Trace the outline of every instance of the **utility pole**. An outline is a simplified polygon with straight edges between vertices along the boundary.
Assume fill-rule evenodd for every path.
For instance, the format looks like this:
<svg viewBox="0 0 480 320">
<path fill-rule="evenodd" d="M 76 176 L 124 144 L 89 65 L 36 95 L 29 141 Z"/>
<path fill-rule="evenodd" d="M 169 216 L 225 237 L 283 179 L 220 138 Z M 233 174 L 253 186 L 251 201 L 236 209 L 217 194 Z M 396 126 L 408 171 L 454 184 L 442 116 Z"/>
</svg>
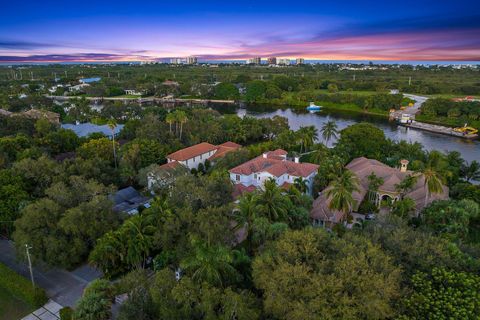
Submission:
<svg viewBox="0 0 480 320">
<path fill-rule="evenodd" d="M 356 79 L 356 74 L 354 74 L 353 77 L 353 81 L 357 80 Z"/>
<path fill-rule="evenodd" d="M 67 78 L 68 77 L 67 72 L 67 70 L 65 70 L 65 77 Z"/>
<path fill-rule="evenodd" d="M 411 75 L 409 78 L 409 84 L 408 84 L 410 87 L 411 83 Z"/>
<path fill-rule="evenodd" d="M 33 81 L 34 80 L 33 76 L 33 72 L 30 72 L 31 76 L 31 80 Z"/>
<path fill-rule="evenodd" d="M 33 288 L 34 286 L 35 288 L 35 284 L 34 280 L 32 267 L 30 255 L 29 250 L 33 248 L 27 245 L 29 244 L 25 244 L 26 251 L 29 267 L 30 275 Z"/>
</svg>

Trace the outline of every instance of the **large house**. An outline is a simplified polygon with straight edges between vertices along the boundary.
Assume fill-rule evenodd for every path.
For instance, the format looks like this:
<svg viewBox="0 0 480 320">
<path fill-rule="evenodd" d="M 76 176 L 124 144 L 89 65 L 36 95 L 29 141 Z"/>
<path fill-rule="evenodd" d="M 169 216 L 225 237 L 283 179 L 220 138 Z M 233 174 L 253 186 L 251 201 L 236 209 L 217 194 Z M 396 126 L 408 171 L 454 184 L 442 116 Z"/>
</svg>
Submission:
<svg viewBox="0 0 480 320">
<path fill-rule="evenodd" d="M 287 151 L 278 148 L 277 150 L 266 152 L 260 156 L 238 166 L 229 171 L 231 180 L 235 185 L 235 192 L 239 194 L 246 192 L 255 190 L 257 188 L 262 188 L 266 180 L 271 179 L 275 180 L 276 184 L 281 187 L 286 188 L 294 183 L 296 178 L 301 178 L 306 181 L 308 192 L 311 193 L 314 178 L 317 173 L 318 165 L 309 163 L 300 163 L 299 158 L 296 158 L 292 161 L 287 159 Z"/>
<path fill-rule="evenodd" d="M 359 181 L 359 191 L 352 194 L 355 204 L 351 211 L 356 212 L 364 199 L 367 196 L 380 208 L 382 204 L 397 201 L 401 199 L 402 195 L 397 187 L 407 176 L 416 174 L 412 171 L 408 170 L 408 160 L 400 160 L 400 168 L 393 168 L 376 160 L 363 157 L 359 157 L 351 161 L 345 168 L 352 171 Z M 324 190 L 314 202 L 310 215 L 314 225 L 324 225 L 328 226 L 345 221 L 346 217 L 345 213 L 338 211 L 329 208 L 329 201 Z M 404 198 L 410 198 L 415 201 L 416 206 L 415 210 L 417 214 L 425 207 L 435 200 L 448 199 L 448 188 L 444 186 L 442 193 L 432 194 L 429 193 L 423 176 L 419 175 L 415 184 L 412 188 L 403 195 Z M 374 193 L 369 195 L 369 177 L 372 173 L 383 180 L 383 184 Z"/>
<path fill-rule="evenodd" d="M 169 163 L 176 162 L 190 169 L 198 169 L 200 164 L 204 165 L 207 159 L 212 162 L 219 158 L 223 156 L 227 153 L 238 149 L 242 146 L 232 142 L 226 142 L 217 146 L 206 142 L 202 142 L 202 143 L 185 148 L 177 151 L 167 156 L 167 162 Z"/>
</svg>

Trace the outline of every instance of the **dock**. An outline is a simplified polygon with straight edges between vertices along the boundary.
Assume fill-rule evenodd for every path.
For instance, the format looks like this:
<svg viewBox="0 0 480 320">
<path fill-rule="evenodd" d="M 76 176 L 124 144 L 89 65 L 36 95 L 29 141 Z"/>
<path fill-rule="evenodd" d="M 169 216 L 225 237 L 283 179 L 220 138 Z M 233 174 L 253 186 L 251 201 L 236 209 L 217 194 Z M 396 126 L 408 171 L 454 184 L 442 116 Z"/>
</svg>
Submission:
<svg viewBox="0 0 480 320">
<path fill-rule="evenodd" d="M 407 123 L 399 123 L 399 125 L 427 131 L 435 133 L 443 134 L 467 139 L 474 139 L 478 138 L 478 134 L 465 134 L 458 132 L 454 131 L 454 128 L 437 125 L 425 123 L 423 122 L 419 122 L 412 120 L 411 122 Z"/>
</svg>

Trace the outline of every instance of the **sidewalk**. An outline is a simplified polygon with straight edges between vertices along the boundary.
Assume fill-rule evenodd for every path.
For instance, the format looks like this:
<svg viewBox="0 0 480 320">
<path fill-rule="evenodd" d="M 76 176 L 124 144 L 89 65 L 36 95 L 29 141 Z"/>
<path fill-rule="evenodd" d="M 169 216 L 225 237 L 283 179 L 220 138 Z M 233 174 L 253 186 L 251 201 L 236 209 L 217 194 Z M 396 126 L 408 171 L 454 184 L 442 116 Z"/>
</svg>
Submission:
<svg viewBox="0 0 480 320">
<path fill-rule="evenodd" d="M 33 312 L 27 316 L 21 319 L 22 320 L 59 320 L 60 318 L 59 312 L 62 307 L 62 306 L 52 300 L 48 300 L 50 301 L 42 307 Z"/>
</svg>

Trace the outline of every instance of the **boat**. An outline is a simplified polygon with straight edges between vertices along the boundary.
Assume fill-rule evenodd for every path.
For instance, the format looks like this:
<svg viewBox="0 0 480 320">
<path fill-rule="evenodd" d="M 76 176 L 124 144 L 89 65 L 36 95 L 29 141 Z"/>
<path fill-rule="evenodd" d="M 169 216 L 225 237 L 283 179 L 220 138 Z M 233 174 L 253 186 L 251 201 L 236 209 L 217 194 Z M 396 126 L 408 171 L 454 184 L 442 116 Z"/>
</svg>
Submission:
<svg viewBox="0 0 480 320">
<path fill-rule="evenodd" d="M 319 111 L 321 110 L 321 106 L 318 106 L 313 103 L 315 102 L 310 102 L 310 104 L 306 109 L 309 111 Z"/>
</svg>

